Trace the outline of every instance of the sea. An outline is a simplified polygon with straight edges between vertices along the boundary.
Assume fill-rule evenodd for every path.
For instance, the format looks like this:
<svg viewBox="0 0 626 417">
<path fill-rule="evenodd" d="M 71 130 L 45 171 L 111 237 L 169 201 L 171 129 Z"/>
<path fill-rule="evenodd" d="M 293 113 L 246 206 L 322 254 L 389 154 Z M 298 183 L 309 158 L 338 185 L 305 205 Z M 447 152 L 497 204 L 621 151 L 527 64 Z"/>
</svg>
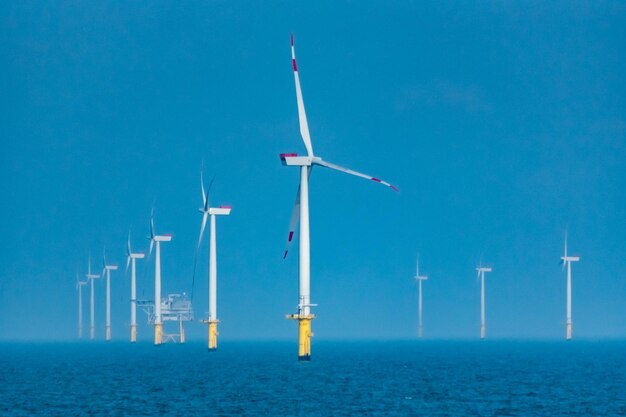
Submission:
<svg viewBox="0 0 626 417">
<path fill-rule="evenodd" d="M 311 362 L 298 362 L 297 347 L 293 342 L 220 341 L 220 350 L 209 352 L 204 343 L 168 344 L 156 347 L 146 341 L 132 345 L 126 342 L 38 343 L 0 342 L 0 416 L 478 416 L 626 416 L 626 341 L 417 341 L 316 341 Z"/>
</svg>

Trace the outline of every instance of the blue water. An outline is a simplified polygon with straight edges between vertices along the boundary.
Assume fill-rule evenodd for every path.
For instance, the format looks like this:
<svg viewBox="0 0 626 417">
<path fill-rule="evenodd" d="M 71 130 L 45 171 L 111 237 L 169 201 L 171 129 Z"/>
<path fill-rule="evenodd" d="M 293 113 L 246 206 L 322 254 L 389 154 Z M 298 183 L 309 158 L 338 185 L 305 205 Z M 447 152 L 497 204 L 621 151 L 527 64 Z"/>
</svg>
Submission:
<svg viewBox="0 0 626 417">
<path fill-rule="evenodd" d="M 465 416 L 473 415 L 494 416 L 626 416 L 626 342 L 607 341 L 587 342 L 460 342 L 322 342 L 316 341 L 313 347 L 313 361 L 306 363 L 296 361 L 294 344 L 283 342 L 222 342 L 219 352 L 210 352 L 200 343 L 154 347 L 149 344 L 106 343 L 30 344 L 0 343 L 0 415 L 5 416 L 125 416 L 129 415 L 216 416 Z"/>
</svg>

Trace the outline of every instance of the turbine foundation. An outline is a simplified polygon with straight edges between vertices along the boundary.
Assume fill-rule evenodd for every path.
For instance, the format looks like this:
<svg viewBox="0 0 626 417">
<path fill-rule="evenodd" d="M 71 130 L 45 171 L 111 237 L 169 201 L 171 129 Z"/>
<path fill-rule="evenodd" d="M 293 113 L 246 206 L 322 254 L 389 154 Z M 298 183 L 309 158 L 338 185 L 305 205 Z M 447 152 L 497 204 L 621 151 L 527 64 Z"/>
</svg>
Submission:
<svg viewBox="0 0 626 417">
<path fill-rule="evenodd" d="M 480 337 L 481 339 L 485 339 L 485 325 L 481 325 L 480 332 Z"/>
<path fill-rule="evenodd" d="M 311 361 L 311 338 L 314 335 L 311 330 L 311 322 L 316 316 L 312 314 L 306 315 L 292 314 L 285 316 L 289 319 L 298 320 L 299 330 L 298 356 L 298 360 L 303 361 Z"/>
<path fill-rule="evenodd" d="M 90 338 L 92 341 L 95 337 L 95 330 L 94 326 L 90 326 Z"/>
<path fill-rule="evenodd" d="M 162 324 L 160 323 L 155 323 L 154 343 L 155 345 L 159 345 L 162 344 L 163 332 Z"/>
<path fill-rule="evenodd" d="M 572 339 L 572 322 L 570 321 L 569 320 L 566 324 L 566 340 L 568 340 L 568 341 Z"/>
<path fill-rule="evenodd" d="M 180 334 L 179 336 L 181 345 L 185 343 L 185 337 L 183 321 L 181 320 L 179 320 L 179 329 Z"/>
<path fill-rule="evenodd" d="M 131 337 L 130 339 L 131 343 L 135 343 L 137 339 L 137 332 L 136 325 L 131 325 Z"/>
<path fill-rule="evenodd" d="M 219 334 L 217 330 L 218 320 L 208 320 L 208 349 L 209 351 L 213 351 L 217 350 L 217 338 Z"/>
<path fill-rule="evenodd" d="M 110 326 L 106 326 L 106 336 L 105 340 L 108 341 L 112 340 L 111 339 L 111 330 Z"/>
</svg>

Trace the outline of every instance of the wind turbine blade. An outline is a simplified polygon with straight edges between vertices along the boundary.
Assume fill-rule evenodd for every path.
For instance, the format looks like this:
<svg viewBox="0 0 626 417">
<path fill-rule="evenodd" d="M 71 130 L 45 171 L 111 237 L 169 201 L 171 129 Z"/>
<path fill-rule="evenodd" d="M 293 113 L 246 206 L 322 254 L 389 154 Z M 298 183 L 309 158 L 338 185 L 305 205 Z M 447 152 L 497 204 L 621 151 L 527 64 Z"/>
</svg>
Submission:
<svg viewBox="0 0 626 417">
<path fill-rule="evenodd" d="M 209 210 L 210 206 L 210 191 L 212 187 L 213 183 L 215 179 L 215 175 L 211 180 L 209 184 L 209 186 L 206 193 L 206 198 L 204 204 L 204 211 L 206 212 Z"/>
<path fill-rule="evenodd" d="M 203 179 L 203 175 L 201 170 L 200 177 L 201 183 L 201 187 L 203 202 L 203 207 L 207 206 L 206 205 L 206 195 L 204 187 Z"/>
<path fill-rule="evenodd" d="M 129 231 L 127 243 L 127 256 L 130 256 L 132 252 L 131 247 L 130 235 L 130 231 Z"/>
<path fill-rule="evenodd" d="M 130 265 L 131 258 L 129 255 L 127 258 L 126 266 L 126 270 L 124 271 L 128 272 L 129 265 Z"/>
<path fill-rule="evenodd" d="M 295 203 L 290 222 L 288 238 L 283 258 L 284 259 L 286 258 L 296 230 L 298 223 L 300 215 L 300 195 L 301 191 L 299 185 L 297 192 Z"/>
<path fill-rule="evenodd" d="M 335 170 L 337 170 L 349 174 L 376 182 L 386 186 L 399 193 L 399 191 L 396 187 L 389 183 L 378 178 L 357 172 L 353 170 L 342 167 L 338 165 L 334 164 L 321 160 L 316 159 L 312 163 L 319 165 Z"/>
<path fill-rule="evenodd" d="M 203 216 L 202 221 L 201 228 L 198 241 L 197 248 L 199 248 L 201 244 L 202 239 L 206 224 L 208 216 L 208 211 L 204 211 L 206 212 L 203 212 Z"/>
<path fill-rule="evenodd" d="M 151 210 L 150 223 L 150 238 L 153 239 L 155 235 L 154 228 L 154 208 L 153 206 Z"/>
<path fill-rule="evenodd" d="M 313 152 L 309 129 L 305 111 L 300 83 L 295 56 L 294 40 L 293 33 L 291 37 L 292 61 L 297 99 L 300 131 L 308 156 L 313 156 Z"/>
<path fill-rule="evenodd" d="M 416 266 L 416 277 L 420 278 L 419 277 L 419 257 L 417 257 Z"/>
<path fill-rule="evenodd" d="M 154 240 L 151 240 L 150 243 L 149 251 L 149 255 L 148 257 L 150 258 L 152 253 L 154 244 Z"/>
</svg>

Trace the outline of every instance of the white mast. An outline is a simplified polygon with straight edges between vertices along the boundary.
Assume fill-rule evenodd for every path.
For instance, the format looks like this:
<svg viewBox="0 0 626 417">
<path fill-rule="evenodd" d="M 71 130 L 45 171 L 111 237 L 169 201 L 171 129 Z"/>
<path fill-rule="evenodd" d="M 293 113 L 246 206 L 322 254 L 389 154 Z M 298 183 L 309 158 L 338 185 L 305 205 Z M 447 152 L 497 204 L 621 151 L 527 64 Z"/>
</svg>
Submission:
<svg viewBox="0 0 626 417">
<path fill-rule="evenodd" d="M 480 338 L 483 339 L 485 338 L 485 327 L 486 329 L 485 320 L 485 286 L 484 282 L 485 272 L 491 272 L 493 268 L 479 267 L 475 269 L 478 271 L 478 278 L 480 278 L 481 284 L 481 308 L 480 331 Z"/>
<path fill-rule="evenodd" d="M 100 275 L 92 274 L 91 271 L 91 260 L 89 255 L 88 268 L 88 272 L 86 275 L 87 280 L 90 281 L 90 338 L 92 341 L 95 337 L 95 328 L 94 305 L 94 280 L 100 278 Z"/>
<path fill-rule="evenodd" d="M 148 237 L 150 240 L 150 253 L 152 250 L 154 243 L 156 243 L 155 270 L 155 289 L 154 312 L 155 316 L 154 323 L 155 328 L 154 339 L 154 344 L 158 345 L 162 344 L 162 339 L 163 333 L 162 329 L 161 308 L 161 273 L 160 250 L 160 242 L 169 242 L 172 238 L 171 234 L 160 235 L 156 235 L 154 231 L 154 216 L 152 211 L 150 225 L 150 236 Z"/>
<path fill-rule="evenodd" d="M 566 340 L 571 340 L 572 336 L 572 325 L 571 302 L 571 262 L 578 262 L 581 258 L 578 256 L 567 256 L 567 231 L 565 237 L 564 252 L 564 256 L 560 258 L 562 261 L 563 267 L 567 266 L 566 308 Z"/>
<path fill-rule="evenodd" d="M 309 170 L 309 166 L 301 166 L 300 183 L 300 195 L 301 199 L 300 204 L 300 225 L 299 248 L 299 303 L 298 314 L 305 317 L 310 315 L 310 246 L 309 200 L 308 182 Z"/>
<path fill-rule="evenodd" d="M 137 335 L 136 312 L 137 301 L 136 298 L 136 259 L 144 259 L 144 253 L 133 253 L 131 248 L 130 237 L 130 231 L 129 233 L 127 245 L 127 259 L 126 270 L 128 270 L 129 264 L 133 264 L 131 266 L 131 337 L 130 339 L 131 343 L 135 343 Z"/>
<path fill-rule="evenodd" d="M 78 336 L 81 340 L 83 336 L 83 313 L 82 292 L 82 287 L 88 283 L 79 281 L 78 275 L 77 273 L 76 280 L 76 287 L 78 294 Z"/>
<path fill-rule="evenodd" d="M 310 303 L 310 255 L 308 179 L 313 165 L 317 165 L 346 173 L 377 182 L 398 191 L 394 186 L 385 181 L 325 161 L 314 155 L 312 145 L 303 99 L 295 55 L 294 40 L 292 35 L 291 39 L 292 59 L 300 129 L 300 133 L 308 155 L 299 157 L 293 153 L 280 154 L 283 165 L 300 167 L 300 183 L 290 225 L 287 246 L 284 257 L 286 257 L 298 223 L 300 228 L 299 249 L 299 297 L 297 314 L 287 314 L 287 318 L 299 321 L 299 349 L 298 356 L 300 360 L 310 360 L 310 354 L 311 320 L 315 318 L 309 308 L 316 305 Z"/>
<path fill-rule="evenodd" d="M 418 282 L 418 336 L 420 339 L 423 335 L 422 307 L 422 281 L 428 280 L 428 276 L 419 276 L 419 258 L 417 259 L 416 274 L 415 278 Z"/>
<path fill-rule="evenodd" d="M 216 226 L 216 217 L 221 215 L 226 216 L 230 214 L 232 208 L 228 206 L 210 207 L 209 196 L 214 179 L 211 180 L 208 190 L 205 192 L 202 175 L 201 171 L 201 188 L 203 200 L 203 207 L 199 209 L 203 216 L 196 252 L 199 250 L 201 243 L 208 215 L 210 218 L 210 234 L 209 257 L 209 275 L 208 298 L 209 302 L 208 333 L 208 348 L 211 352 L 217 349 L 217 325 L 219 321 L 217 317 L 217 265 Z"/>
<path fill-rule="evenodd" d="M 105 254 L 103 251 L 103 267 L 102 276 L 106 275 L 106 334 L 105 339 L 107 342 L 111 340 L 111 331 L 110 308 L 110 271 L 117 270 L 118 267 L 115 265 L 107 265 L 106 260 Z"/>
</svg>

